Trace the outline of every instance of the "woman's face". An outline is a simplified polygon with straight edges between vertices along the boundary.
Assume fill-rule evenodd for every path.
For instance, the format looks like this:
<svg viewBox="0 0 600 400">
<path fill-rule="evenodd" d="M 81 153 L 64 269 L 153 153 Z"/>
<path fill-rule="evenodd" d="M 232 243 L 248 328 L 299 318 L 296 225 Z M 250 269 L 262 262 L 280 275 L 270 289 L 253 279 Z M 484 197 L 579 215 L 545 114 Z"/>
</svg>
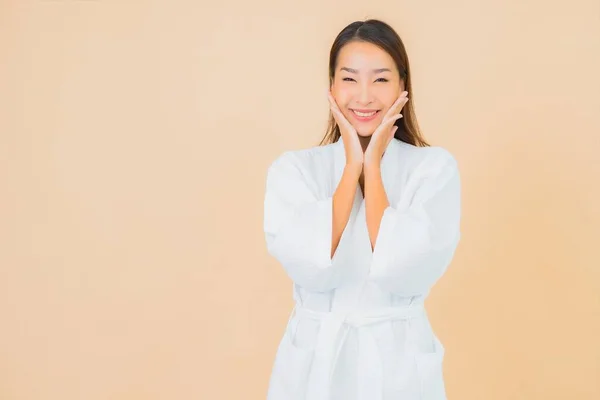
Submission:
<svg viewBox="0 0 600 400">
<path fill-rule="evenodd" d="M 339 52 L 331 91 L 341 111 L 356 130 L 359 135 L 364 137 L 371 136 L 382 121 L 385 114 L 404 90 L 404 82 L 400 81 L 399 73 L 393 60 L 389 54 L 377 46 L 367 42 L 354 41 L 345 45 Z"/>
</svg>

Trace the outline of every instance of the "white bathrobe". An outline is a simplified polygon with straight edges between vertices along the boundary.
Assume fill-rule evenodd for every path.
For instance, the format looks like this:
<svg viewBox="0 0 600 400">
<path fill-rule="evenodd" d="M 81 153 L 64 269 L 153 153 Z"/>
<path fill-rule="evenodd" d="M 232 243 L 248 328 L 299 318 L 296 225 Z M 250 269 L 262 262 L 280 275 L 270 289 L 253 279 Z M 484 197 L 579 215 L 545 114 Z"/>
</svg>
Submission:
<svg viewBox="0 0 600 400">
<path fill-rule="evenodd" d="M 332 259 L 331 254 L 332 228 L 332 197 L 342 175 L 345 162 L 343 139 L 332 144 L 282 153 L 268 168 L 264 207 L 264 228 L 268 251 L 282 266 L 293 282 L 295 305 L 278 348 L 269 384 L 267 400 L 446 400 L 442 365 L 445 349 L 433 331 L 424 308 L 424 301 L 433 285 L 443 275 L 452 259 L 460 237 L 460 180 L 457 162 L 450 152 L 441 147 L 416 147 L 393 138 L 381 159 L 382 181 L 390 206 L 384 210 L 374 251 L 372 251 L 366 222 L 365 203 L 359 186 L 356 191 L 351 215 Z"/>
</svg>

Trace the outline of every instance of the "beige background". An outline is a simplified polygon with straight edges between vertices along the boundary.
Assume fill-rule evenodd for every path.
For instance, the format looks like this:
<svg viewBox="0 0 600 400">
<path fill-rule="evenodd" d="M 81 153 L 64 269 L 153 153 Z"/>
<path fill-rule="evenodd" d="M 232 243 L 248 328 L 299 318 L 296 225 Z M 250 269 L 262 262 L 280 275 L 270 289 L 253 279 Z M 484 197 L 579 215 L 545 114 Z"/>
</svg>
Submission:
<svg viewBox="0 0 600 400">
<path fill-rule="evenodd" d="M 417 114 L 427 140 L 450 150 L 459 161 L 463 182 L 463 238 L 449 271 L 434 288 L 427 305 L 434 328 L 448 350 L 444 368 L 450 400 L 600 399 L 600 78 L 600 1 L 547 1 L 296 1 L 262 0 L 202 1 L 2 0 L 0 12 L 0 400 L 264 399 L 273 358 L 292 304 L 290 281 L 276 261 L 267 255 L 262 230 L 262 211 L 266 166 L 283 151 L 316 145 L 324 132 L 328 109 L 326 95 L 328 49 L 337 33 L 350 21 L 380 17 L 394 26 L 405 41 L 412 64 Z"/>
</svg>

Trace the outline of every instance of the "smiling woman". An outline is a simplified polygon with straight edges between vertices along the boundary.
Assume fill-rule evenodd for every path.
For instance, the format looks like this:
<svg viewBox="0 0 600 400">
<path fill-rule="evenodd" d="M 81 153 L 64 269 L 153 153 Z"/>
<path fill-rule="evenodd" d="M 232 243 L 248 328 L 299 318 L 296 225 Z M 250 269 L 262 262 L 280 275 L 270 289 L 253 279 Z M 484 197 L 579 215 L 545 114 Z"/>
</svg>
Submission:
<svg viewBox="0 0 600 400">
<path fill-rule="evenodd" d="M 357 125 L 357 132 L 362 136 L 371 135 L 378 123 L 382 109 L 390 106 L 401 91 L 408 91 L 408 97 L 412 97 L 412 87 L 409 60 L 404 44 L 393 28 L 383 21 L 375 20 L 353 22 L 343 29 L 335 39 L 330 50 L 329 65 L 329 76 L 330 86 L 337 102 L 348 107 L 339 107 L 346 117 L 359 122 L 371 122 L 367 125 Z M 410 98 L 403 108 L 403 118 L 395 123 L 398 128 L 394 135 L 397 139 L 416 146 L 428 146 L 426 140 L 422 137 L 414 111 L 414 102 Z M 334 116 L 330 114 L 327 132 L 320 144 L 334 143 L 340 138 L 340 132 Z M 360 119 L 360 112 L 367 113 L 377 111 L 376 118 Z M 355 100 L 355 104 L 345 104 L 351 99 Z M 377 102 L 372 105 L 371 100 Z"/>
<path fill-rule="evenodd" d="M 442 400 L 446 399 L 442 368 L 445 348 L 433 331 L 423 304 L 431 288 L 444 273 L 452 258 L 460 237 L 460 180 L 456 161 L 446 149 L 429 146 L 420 136 L 409 97 L 411 91 L 408 61 L 401 40 L 390 26 L 378 20 L 351 23 L 338 35 L 331 50 L 329 99 L 331 116 L 325 145 L 283 153 L 268 168 L 264 207 L 264 232 L 269 253 L 279 261 L 293 282 L 295 305 L 278 348 L 269 384 L 267 400 Z"/>
</svg>

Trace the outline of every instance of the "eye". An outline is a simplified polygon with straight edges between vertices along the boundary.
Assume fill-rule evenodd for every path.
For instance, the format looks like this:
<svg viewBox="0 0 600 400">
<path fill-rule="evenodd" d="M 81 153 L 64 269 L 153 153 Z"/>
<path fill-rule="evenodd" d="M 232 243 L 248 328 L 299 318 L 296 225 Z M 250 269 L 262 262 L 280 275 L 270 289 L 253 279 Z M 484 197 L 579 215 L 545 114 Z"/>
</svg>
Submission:
<svg viewBox="0 0 600 400">
<path fill-rule="evenodd" d="M 377 82 L 380 81 L 385 82 L 389 82 L 389 80 L 385 78 L 379 78 L 375 81 Z M 341 79 L 344 81 L 355 81 L 354 79 L 349 77 L 346 77 Z"/>
</svg>

